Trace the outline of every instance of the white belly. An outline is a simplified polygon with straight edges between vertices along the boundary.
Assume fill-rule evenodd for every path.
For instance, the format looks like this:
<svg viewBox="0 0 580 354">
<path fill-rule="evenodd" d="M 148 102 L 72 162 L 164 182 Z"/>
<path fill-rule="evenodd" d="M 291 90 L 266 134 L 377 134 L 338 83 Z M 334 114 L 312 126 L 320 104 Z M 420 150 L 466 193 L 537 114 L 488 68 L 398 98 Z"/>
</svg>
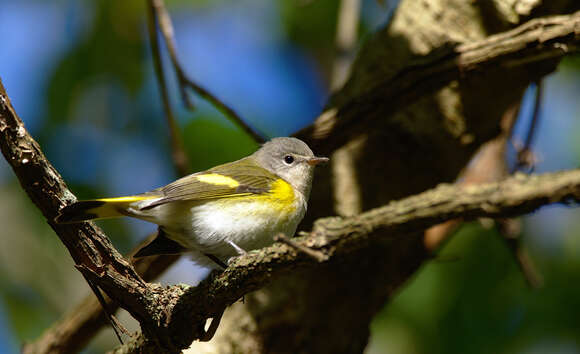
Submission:
<svg viewBox="0 0 580 354">
<path fill-rule="evenodd" d="M 299 223 L 305 215 L 306 209 L 306 199 L 300 194 L 293 205 L 286 208 L 275 208 L 265 200 L 259 199 L 244 201 L 238 199 L 234 202 L 228 199 L 218 200 L 199 204 L 179 205 L 172 203 L 157 207 L 155 212 L 145 218 L 162 226 L 169 237 L 175 240 L 192 251 L 193 260 L 204 265 L 212 265 L 203 254 L 211 254 L 225 261 L 229 258 L 238 255 L 237 251 L 227 242 L 231 241 L 246 251 L 264 247 L 272 244 L 275 235 L 282 233 L 289 237 L 293 236 Z"/>
</svg>

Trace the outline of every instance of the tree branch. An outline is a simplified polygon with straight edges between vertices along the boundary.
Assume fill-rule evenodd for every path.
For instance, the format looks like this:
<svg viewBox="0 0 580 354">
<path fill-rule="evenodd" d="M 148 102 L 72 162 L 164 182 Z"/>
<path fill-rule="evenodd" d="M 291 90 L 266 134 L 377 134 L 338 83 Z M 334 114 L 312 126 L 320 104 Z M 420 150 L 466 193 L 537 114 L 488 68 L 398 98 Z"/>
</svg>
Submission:
<svg viewBox="0 0 580 354">
<path fill-rule="evenodd" d="M 84 299 L 62 316 L 60 320 L 47 328 L 41 336 L 33 342 L 25 344 L 22 350 L 23 354 L 41 354 L 68 353 L 81 351 L 100 329 L 107 325 L 108 321 L 102 306 L 93 294 L 89 294 Z M 132 255 L 158 235 L 152 234 L 137 245 L 127 257 L 132 259 L 132 265 L 140 276 L 146 281 L 153 281 L 178 260 L 180 255 L 170 255 L 146 257 L 133 259 Z M 108 308 L 113 312 L 118 310 L 119 304 L 108 299 Z"/>
<path fill-rule="evenodd" d="M 350 144 L 346 144 L 332 153 L 330 161 L 334 202 L 334 211 L 337 215 L 346 216 L 358 214 L 362 211 L 361 187 L 356 174 L 355 162 L 357 157 Z M 357 43 L 359 20 L 361 5 L 361 0 L 341 0 L 338 14 L 335 39 L 335 53 L 330 84 L 331 92 L 339 89 L 346 82 L 354 56 L 355 48 Z"/>
<path fill-rule="evenodd" d="M 149 39 L 151 46 L 154 68 L 161 95 L 163 108 L 168 125 L 171 144 L 172 158 L 176 169 L 179 175 L 183 176 L 190 173 L 190 166 L 187 154 L 186 154 L 181 134 L 172 109 L 167 86 L 165 79 L 165 74 L 157 33 L 157 19 L 155 6 L 150 2 L 148 7 L 147 16 L 147 23 Z"/>
<path fill-rule="evenodd" d="M 360 0 L 341 0 L 338 14 L 335 41 L 335 48 L 336 52 L 334 60 L 330 86 L 332 91 L 339 89 L 346 81 L 353 58 L 354 51 L 357 40 L 360 12 L 361 4 Z"/>
<path fill-rule="evenodd" d="M 172 22 L 163 0 L 149 0 L 150 12 L 154 15 L 156 19 L 166 44 L 172 64 L 176 73 L 182 98 L 188 108 L 193 108 L 193 104 L 190 100 L 186 89 L 188 88 L 192 90 L 209 102 L 229 119 L 240 127 L 257 142 L 261 143 L 266 140 L 263 134 L 252 128 L 248 125 L 242 117 L 229 106 L 223 102 L 208 90 L 203 87 L 187 76 L 177 57 L 177 48 L 175 40 Z"/>
<path fill-rule="evenodd" d="M 393 113 L 413 102 L 418 98 L 433 92 L 456 79 L 498 68 L 510 68 L 561 57 L 578 51 L 580 47 L 580 11 L 570 15 L 554 16 L 532 20 L 516 28 L 473 43 L 456 44 L 450 43 L 448 48 L 442 48 L 424 57 L 420 57 L 391 76 L 385 78 L 373 87 L 368 87 L 364 93 L 353 98 L 342 99 L 335 97 L 313 124 L 297 133 L 297 137 L 309 142 L 314 149 L 323 153 L 331 151 L 344 144 L 347 139 L 358 134 L 389 113 Z M 382 110 L 375 109 L 379 104 Z M 383 107 L 387 102 L 389 107 Z"/>
<path fill-rule="evenodd" d="M 105 234 L 92 223 L 85 223 L 66 225 L 55 224 L 53 221 L 59 209 L 76 199 L 66 186 L 60 175 L 48 161 L 37 144 L 27 132 L 22 122 L 15 112 L 0 79 L 0 149 L 15 173 L 23 189 L 43 214 L 60 239 L 67 248 L 79 271 L 125 309 L 142 324 L 143 330 L 147 332 L 156 327 L 160 313 L 153 313 L 157 305 L 155 298 L 161 290 L 159 286 L 149 285 L 138 275 L 134 269 L 115 249 Z M 166 337 L 163 332 L 154 331 L 148 333 L 150 338 L 160 342 Z"/>
<path fill-rule="evenodd" d="M 516 175 L 499 183 L 468 186 L 442 185 L 434 189 L 355 216 L 346 218 L 334 217 L 319 219 L 308 236 L 292 239 L 296 244 L 307 247 L 327 256 L 330 262 L 336 261 L 383 238 L 403 237 L 407 234 L 423 230 L 433 225 L 456 218 L 471 219 L 483 217 L 496 218 L 511 217 L 531 212 L 546 204 L 580 202 L 580 169 L 562 172 L 539 175 Z M 259 250 L 237 259 L 221 274 L 215 274 L 195 288 L 171 287 L 183 291 L 168 315 L 169 321 L 165 325 L 179 342 L 175 345 L 185 348 L 194 340 L 202 336 L 201 330 L 206 319 L 218 313 L 244 295 L 265 285 L 275 277 L 298 268 L 316 266 L 318 261 L 291 246 L 277 243 L 270 247 Z M 136 343 L 127 343 L 128 347 L 121 346 L 117 352 L 140 352 L 144 347 L 138 346 L 136 350 L 124 351 L 124 348 L 133 347 Z M 143 338 L 137 338 L 146 348 L 149 344 Z"/>
</svg>

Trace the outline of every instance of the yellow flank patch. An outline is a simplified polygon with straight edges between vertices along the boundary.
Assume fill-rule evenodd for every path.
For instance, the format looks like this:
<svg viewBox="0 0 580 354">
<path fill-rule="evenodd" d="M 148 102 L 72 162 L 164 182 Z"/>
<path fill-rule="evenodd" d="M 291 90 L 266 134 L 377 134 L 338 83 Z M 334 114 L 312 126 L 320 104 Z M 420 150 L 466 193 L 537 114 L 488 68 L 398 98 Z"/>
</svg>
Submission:
<svg viewBox="0 0 580 354">
<path fill-rule="evenodd" d="M 231 188 L 235 188 L 239 186 L 239 183 L 234 179 L 230 177 L 222 175 L 215 173 L 205 174 L 194 176 L 201 182 L 206 183 L 214 185 L 222 185 L 227 186 Z"/>
<path fill-rule="evenodd" d="M 273 198 L 277 199 L 280 207 L 285 209 L 289 208 L 290 209 L 295 209 L 295 195 L 292 186 L 288 183 L 282 179 L 277 179 L 276 181 L 272 182 L 270 192 Z"/>
<path fill-rule="evenodd" d="M 127 196 L 123 197 L 105 198 L 96 199 L 97 201 L 108 202 L 120 202 L 118 203 L 125 202 L 133 202 L 150 199 L 158 198 L 158 196 Z"/>
<path fill-rule="evenodd" d="M 282 179 L 278 178 L 270 183 L 269 192 L 256 194 L 250 193 L 242 193 L 226 198 L 220 199 L 215 202 L 220 204 L 222 208 L 226 209 L 231 207 L 235 209 L 238 217 L 257 217 L 269 219 L 273 222 L 285 222 L 295 215 L 298 205 L 296 202 L 297 197 L 291 185 Z"/>
</svg>

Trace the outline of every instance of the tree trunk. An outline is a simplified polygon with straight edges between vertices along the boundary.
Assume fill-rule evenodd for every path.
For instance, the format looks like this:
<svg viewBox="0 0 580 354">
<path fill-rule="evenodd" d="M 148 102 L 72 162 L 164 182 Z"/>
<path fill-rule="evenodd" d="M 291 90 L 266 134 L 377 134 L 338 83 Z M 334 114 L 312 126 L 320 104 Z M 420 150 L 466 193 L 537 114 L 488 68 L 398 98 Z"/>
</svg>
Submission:
<svg viewBox="0 0 580 354">
<path fill-rule="evenodd" d="M 526 87 L 555 68 L 557 60 L 513 67 L 500 66 L 460 78 L 393 113 L 392 105 L 401 103 L 381 100 L 380 89 L 391 80 L 396 83 L 401 69 L 420 56 L 429 54 L 436 49 L 444 55 L 460 44 L 468 44 L 514 27 L 534 17 L 570 11 L 576 6 L 574 1 L 529 1 L 507 0 L 484 1 L 444 0 L 403 0 L 390 24 L 369 38 L 361 49 L 348 81 L 330 100 L 326 110 L 338 121 L 351 118 L 352 122 L 344 136 L 334 147 L 344 146 L 342 153 L 349 155 L 354 162 L 355 172 L 345 184 L 350 194 L 359 190 L 360 209 L 366 210 L 427 189 L 443 182 L 452 182 L 479 147 L 499 133 L 499 123 L 503 115 L 519 103 Z M 379 242 L 348 257 L 319 267 L 299 271 L 277 279 L 270 286 L 245 296 L 244 302 L 239 302 L 227 309 L 215 337 L 210 343 L 193 343 L 191 352 L 249 353 L 260 352 L 291 353 L 361 353 L 369 338 L 369 324 L 376 312 L 384 306 L 395 291 L 413 274 L 430 254 L 424 250 L 422 233 L 394 240 Z M 304 229 L 316 218 L 335 214 L 331 186 L 345 176 L 327 169 L 316 176 L 308 216 Z M 366 109 L 359 104 L 355 110 L 347 110 L 350 101 L 359 100 L 370 92 L 376 97 Z M 310 140 L 316 152 L 316 139 L 311 131 L 300 136 Z"/>
</svg>

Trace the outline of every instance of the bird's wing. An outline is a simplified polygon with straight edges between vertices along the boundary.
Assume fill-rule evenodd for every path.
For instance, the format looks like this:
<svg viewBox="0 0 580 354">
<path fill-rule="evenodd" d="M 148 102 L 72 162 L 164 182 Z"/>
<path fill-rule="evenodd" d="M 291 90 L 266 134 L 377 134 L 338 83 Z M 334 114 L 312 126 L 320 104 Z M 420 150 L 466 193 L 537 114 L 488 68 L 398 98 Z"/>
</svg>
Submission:
<svg viewBox="0 0 580 354">
<path fill-rule="evenodd" d="M 238 161 L 217 166 L 211 169 L 184 177 L 164 187 L 155 190 L 154 193 L 160 193 L 162 197 L 146 204 L 142 209 L 149 209 L 159 205 L 177 201 L 191 201 L 234 197 L 252 194 L 260 194 L 267 193 L 270 189 L 271 183 L 278 179 L 275 175 L 260 167 L 247 157 Z"/>
</svg>

